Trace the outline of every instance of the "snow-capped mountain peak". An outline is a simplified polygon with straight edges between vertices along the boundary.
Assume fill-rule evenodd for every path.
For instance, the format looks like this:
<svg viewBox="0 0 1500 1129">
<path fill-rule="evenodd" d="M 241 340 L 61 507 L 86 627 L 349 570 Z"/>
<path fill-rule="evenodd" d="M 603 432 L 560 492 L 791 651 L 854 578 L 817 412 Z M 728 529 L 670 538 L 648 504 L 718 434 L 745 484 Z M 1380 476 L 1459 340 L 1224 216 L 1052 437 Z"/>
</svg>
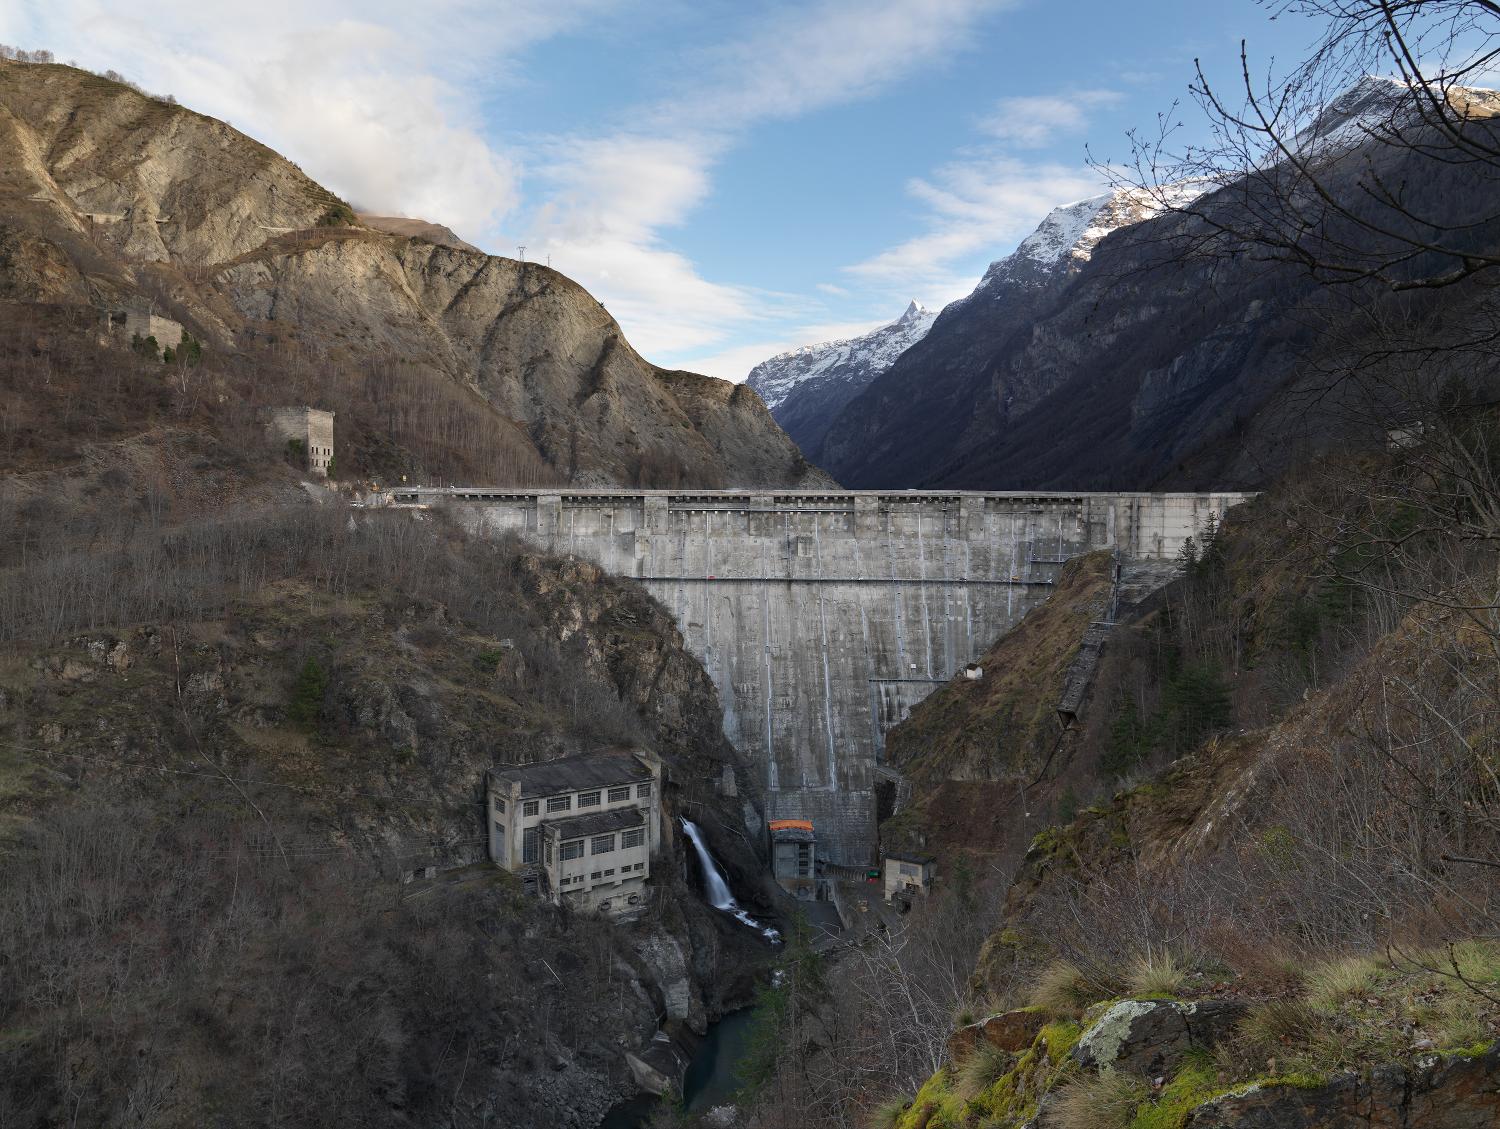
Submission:
<svg viewBox="0 0 1500 1129">
<path fill-rule="evenodd" d="M 1059 266 L 1070 260 L 1076 264 L 1087 261 L 1100 241 L 1115 230 L 1145 220 L 1169 207 L 1188 202 L 1204 190 L 1205 185 L 1185 184 L 1179 187 L 1171 185 L 1159 195 L 1131 187 L 1121 188 L 1056 208 L 1042 222 L 1018 247 L 1011 259 L 1022 259 L 1043 267 Z M 1008 260 L 1000 260 L 991 270 Z"/>
<path fill-rule="evenodd" d="M 1089 260 L 1099 243 L 1114 231 L 1149 218 L 1169 207 L 1186 203 L 1204 192 L 1206 185 L 1194 183 L 1168 188 L 1159 196 L 1137 188 L 1121 188 L 1055 208 L 1011 254 L 992 263 L 980 283 L 964 303 L 1006 284 L 1043 285 L 1060 273 L 1071 272 Z"/>
<path fill-rule="evenodd" d="M 801 346 L 773 357 L 756 366 L 746 381 L 761 397 L 774 414 L 795 388 L 813 382 L 837 387 L 851 397 L 892 364 L 899 355 L 924 336 L 938 315 L 913 299 L 897 319 L 866 334 L 854 338 Z"/>
<path fill-rule="evenodd" d="M 939 316 L 913 299 L 899 318 L 867 334 L 852 339 L 802 346 L 766 360 L 752 370 L 746 383 L 759 394 L 775 418 L 810 458 L 818 458 L 824 438 L 837 413 L 925 336 Z M 951 311 L 977 300 L 1007 303 L 1024 294 L 1039 295 L 1052 282 L 1072 274 L 1091 257 L 1097 244 L 1116 229 L 1144 220 L 1163 210 L 1163 201 L 1140 189 L 1118 189 L 1054 209 L 1009 256 L 992 264 L 975 291 L 947 308 Z M 1203 186 L 1184 186 L 1183 203 L 1202 192 Z"/>
<path fill-rule="evenodd" d="M 1107 193 L 1058 207 L 1048 214 L 1034 232 L 1021 242 L 1013 255 L 1046 266 L 1056 265 L 1066 257 L 1086 259 L 1094 244 L 1112 229 L 1095 223 L 1115 197 L 1114 193 Z"/>
<path fill-rule="evenodd" d="M 1372 135 L 1389 133 L 1403 113 L 1413 88 L 1405 81 L 1367 74 L 1324 105 L 1313 120 L 1291 140 L 1290 147 L 1302 157 L 1335 155 L 1356 147 Z M 1269 155 L 1268 164 L 1279 162 L 1285 155 L 1277 147 Z"/>
<path fill-rule="evenodd" d="M 1392 141 L 1406 131 L 1424 126 L 1431 111 L 1418 106 L 1427 98 L 1418 85 L 1403 79 L 1366 74 L 1321 107 L 1315 118 L 1292 139 L 1289 146 L 1300 157 L 1338 157 L 1371 139 Z M 1434 85 L 1427 92 L 1435 99 L 1445 101 L 1455 118 L 1490 118 L 1500 113 L 1500 91 L 1479 87 L 1452 86 L 1444 88 Z M 1278 147 L 1269 154 L 1268 164 L 1282 160 L 1284 156 Z"/>
</svg>

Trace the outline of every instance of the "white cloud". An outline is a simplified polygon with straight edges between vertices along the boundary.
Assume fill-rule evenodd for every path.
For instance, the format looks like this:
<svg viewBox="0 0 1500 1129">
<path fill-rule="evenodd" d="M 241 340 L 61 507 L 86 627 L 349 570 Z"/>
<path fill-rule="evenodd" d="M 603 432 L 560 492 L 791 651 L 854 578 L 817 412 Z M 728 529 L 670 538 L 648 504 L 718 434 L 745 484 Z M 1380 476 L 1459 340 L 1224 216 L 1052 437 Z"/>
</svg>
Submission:
<svg viewBox="0 0 1500 1129">
<path fill-rule="evenodd" d="M 845 340 L 865 335 L 876 329 L 889 324 L 904 310 L 897 310 L 889 317 L 878 320 L 835 321 L 804 325 L 796 330 L 796 341 L 783 347 L 782 351 L 809 343 L 822 343 Z"/>
<path fill-rule="evenodd" d="M 625 330 L 632 345 L 645 356 L 664 364 L 675 364 L 674 355 L 720 343 L 730 327 L 740 327 L 772 316 L 753 290 L 703 279 L 690 260 L 655 240 L 644 243 L 615 238 L 583 242 L 547 241 L 554 264 L 595 294 Z"/>
<path fill-rule="evenodd" d="M 387 0 L 258 0 L 253 4 L 189 0 L 20 0 L 19 6 L 0 9 L 0 34 L 8 41 L 48 47 L 58 56 L 97 70 L 117 69 L 153 92 L 174 94 L 184 105 L 224 119 L 300 163 L 309 174 L 366 209 L 415 215 L 446 223 L 470 239 L 484 239 L 518 201 L 516 159 L 486 142 L 477 113 L 476 83 L 496 81 L 528 46 L 568 28 L 599 7 L 605 0 L 529 0 L 492 5 L 475 0 L 440 0 L 416 6 Z"/>
<path fill-rule="evenodd" d="M 553 264 L 594 292 L 626 329 L 632 344 L 646 356 L 698 348 L 720 339 L 725 327 L 755 318 L 758 300 L 749 290 L 704 279 L 688 259 L 667 245 L 659 232 L 680 224 L 709 192 L 709 171 L 718 144 L 709 140 L 621 134 L 613 137 L 561 139 L 546 145 L 534 174 L 546 187 L 547 200 L 527 222 L 529 254 L 550 256 Z"/>
<path fill-rule="evenodd" d="M 1088 125 L 1090 110 L 1117 103 L 1124 97 L 1117 91 L 1101 89 L 1062 92 L 1057 94 L 1020 96 L 1001 99 L 995 110 L 982 124 L 981 128 L 990 136 L 1019 147 L 1040 147 L 1054 142 L 1060 134 L 1078 132 Z"/>
<path fill-rule="evenodd" d="M 608 236 L 630 240 L 648 240 L 657 229 L 682 223 L 690 211 L 702 202 L 710 187 L 708 172 L 719 148 L 715 142 L 690 136 L 662 137 L 624 133 L 600 138 L 565 138 L 545 145 L 535 174 L 549 184 L 548 201 L 536 214 L 543 229 L 571 238 Z"/>
<path fill-rule="evenodd" d="M 669 123 L 688 119 L 711 128 L 732 129 L 769 119 L 792 117 L 869 95 L 963 47 L 981 18 L 1015 4 L 1016 0 L 857 0 L 824 0 L 816 4 L 784 4 L 739 40 L 709 49 L 691 67 L 695 72 L 724 76 L 717 81 L 695 82 L 681 95 L 656 108 Z"/>
<path fill-rule="evenodd" d="M 779 338 L 740 345 L 708 354 L 693 354 L 684 359 L 683 365 L 695 371 L 736 383 L 743 382 L 755 366 L 768 358 L 810 342 L 813 338 L 802 338 L 795 341 Z"/>
<path fill-rule="evenodd" d="M 717 355 L 699 360 L 700 351 L 786 315 L 780 297 L 707 280 L 692 262 L 669 247 L 663 232 L 680 224 L 710 196 L 713 166 L 743 131 L 763 121 L 799 115 L 871 94 L 969 42 L 976 21 L 1013 0 L 931 0 L 918 6 L 903 0 L 825 0 L 815 5 L 785 5 L 755 23 L 737 39 L 695 53 L 683 69 L 698 77 L 679 86 L 670 97 L 630 112 L 631 127 L 611 135 L 560 139 L 548 144 L 538 176 L 550 184 L 549 201 L 526 223 L 528 246 L 546 248 L 556 265 L 598 293 L 643 355 L 725 368 L 739 363 Z"/>
<path fill-rule="evenodd" d="M 1090 111 L 1119 102 L 1122 95 L 1109 89 L 1085 89 L 1001 99 L 993 112 L 978 124 L 981 132 L 990 140 L 957 153 L 955 159 L 908 183 L 909 194 L 925 206 L 925 223 L 921 232 L 845 269 L 851 278 L 890 288 L 889 292 L 918 291 L 944 303 L 969 292 L 974 283 L 974 266 L 993 260 L 1031 231 L 1052 208 L 1102 191 L 1103 175 L 1087 166 L 1022 158 L 1015 152 L 1055 143 L 1060 136 L 1079 133 L 1088 126 Z"/>
</svg>

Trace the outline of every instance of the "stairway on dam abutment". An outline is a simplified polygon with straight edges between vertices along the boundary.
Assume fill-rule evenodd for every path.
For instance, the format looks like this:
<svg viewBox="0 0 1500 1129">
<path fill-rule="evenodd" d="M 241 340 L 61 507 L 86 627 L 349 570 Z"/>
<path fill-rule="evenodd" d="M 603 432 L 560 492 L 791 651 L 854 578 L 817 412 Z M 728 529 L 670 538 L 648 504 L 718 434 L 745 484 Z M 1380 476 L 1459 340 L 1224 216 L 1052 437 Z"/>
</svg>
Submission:
<svg viewBox="0 0 1500 1129">
<path fill-rule="evenodd" d="M 689 649 L 703 662 L 722 696 L 725 733 L 761 772 L 769 817 L 812 820 L 823 857 L 852 866 L 868 863 L 875 849 L 875 785 L 887 730 L 1048 596 L 1065 561 L 1095 549 L 1113 549 L 1127 560 L 1172 562 L 1186 539 L 1249 494 L 638 491 L 583 490 L 560 492 L 470 488 L 403 488 L 381 498 L 391 504 L 460 506 L 469 525 L 493 533 L 510 531 L 543 548 L 592 560 L 616 575 L 636 578 L 674 614 Z"/>
</svg>

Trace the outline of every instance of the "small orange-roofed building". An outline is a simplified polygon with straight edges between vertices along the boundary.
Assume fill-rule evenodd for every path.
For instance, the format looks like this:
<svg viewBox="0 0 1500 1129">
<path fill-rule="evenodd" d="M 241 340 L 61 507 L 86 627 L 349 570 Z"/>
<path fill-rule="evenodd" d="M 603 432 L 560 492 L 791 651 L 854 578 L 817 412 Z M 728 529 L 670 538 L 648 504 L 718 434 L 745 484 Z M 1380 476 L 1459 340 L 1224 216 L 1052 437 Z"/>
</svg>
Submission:
<svg viewBox="0 0 1500 1129">
<path fill-rule="evenodd" d="M 812 822 L 800 819 L 779 819 L 770 821 L 769 826 L 772 843 L 772 859 L 773 875 L 782 888 L 800 898 L 815 898 L 817 886 L 816 871 L 816 838 Z"/>
</svg>

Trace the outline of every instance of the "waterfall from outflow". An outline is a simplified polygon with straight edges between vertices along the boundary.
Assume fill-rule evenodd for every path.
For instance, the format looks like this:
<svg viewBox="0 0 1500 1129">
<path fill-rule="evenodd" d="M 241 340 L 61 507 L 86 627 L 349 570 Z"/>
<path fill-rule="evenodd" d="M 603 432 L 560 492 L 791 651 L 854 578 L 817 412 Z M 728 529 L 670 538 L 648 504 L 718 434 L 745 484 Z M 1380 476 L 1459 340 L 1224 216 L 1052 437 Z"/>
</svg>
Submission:
<svg viewBox="0 0 1500 1129">
<path fill-rule="evenodd" d="M 715 908 L 732 916 L 747 926 L 756 930 L 773 943 L 780 942 L 780 934 L 776 929 L 764 926 L 745 911 L 735 900 L 717 864 L 704 843 L 697 825 L 685 818 L 679 819 L 685 833 L 694 846 L 704 877 L 705 889 L 709 902 Z"/>
</svg>

